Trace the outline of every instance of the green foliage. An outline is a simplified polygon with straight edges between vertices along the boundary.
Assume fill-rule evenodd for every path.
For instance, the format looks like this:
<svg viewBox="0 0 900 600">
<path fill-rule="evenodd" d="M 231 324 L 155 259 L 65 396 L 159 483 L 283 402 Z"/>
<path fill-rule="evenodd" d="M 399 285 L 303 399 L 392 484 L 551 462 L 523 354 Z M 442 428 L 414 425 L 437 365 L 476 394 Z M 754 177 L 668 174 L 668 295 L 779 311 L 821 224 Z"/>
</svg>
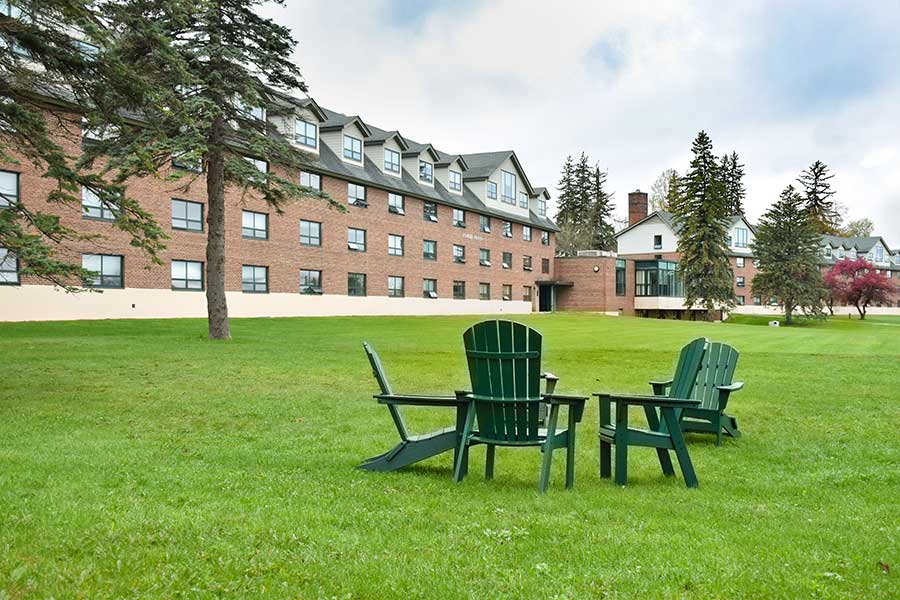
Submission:
<svg viewBox="0 0 900 600">
<path fill-rule="evenodd" d="M 670 205 L 678 193 L 679 177 L 678 172 L 674 169 L 669 169 L 663 170 L 651 186 L 651 191 L 649 201 L 651 211 L 669 211 Z"/>
<path fill-rule="evenodd" d="M 679 196 L 670 209 L 680 230 L 677 250 L 680 254 L 679 267 L 684 284 L 686 306 L 691 307 L 699 303 L 711 314 L 718 308 L 727 308 L 734 305 L 733 274 L 729 260 L 726 240 L 730 224 L 730 213 L 724 185 L 709 136 L 702 130 L 693 142 L 692 149 L 693 157 L 688 171 L 681 180 Z"/>
<path fill-rule="evenodd" d="M 786 324 L 792 324 L 794 311 L 798 310 L 807 316 L 824 318 L 823 303 L 826 295 L 821 275 L 818 269 L 818 245 L 820 237 L 804 209 L 804 201 L 791 184 L 782 193 L 779 200 L 762 216 L 756 230 L 755 240 L 751 247 L 759 262 L 759 270 L 752 283 L 753 294 L 765 298 L 777 298 L 784 308 Z"/>
<path fill-rule="evenodd" d="M 33 275 L 71 290 L 87 273 L 67 257 L 65 251 L 72 243 L 91 238 L 61 224 L 53 210 L 61 204 L 80 210 L 82 187 L 89 188 L 116 216 L 113 226 L 130 234 L 132 245 L 145 251 L 151 261 L 158 263 L 157 253 L 164 248 L 165 235 L 152 216 L 141 207 L 120 182 L 101 177 L 87 169 L 66 148 L 81 144 L 82 126 L 75 111 L 84 115 L 89 123 L 103 123 L 109 131 L 122 124 L 121 106 L 112 101 L 111 90 L 126 88 L 137 83 L 134 74 L 113 55 L 105 50 L 110 38 L 98 15 L 105 2 L 81 0 L 15 0 L 9 15 L 5 12 L 0 17 L 0 38 L 7 49 L 0 52 L 0 161 L 21 165 L 31 165 L 57 185 L 47 198 L 21 197 L 0 215 L 0 246 L 7 248 L 19 258 L 23 275 Z M 96 47 L 96 52 L 84 50 L 89 46 L 78 46 L 73 36 Z"/>
<path fill-rule="evenodd" d="M 829 171 L 828 166 L 817 159 L 808 169 L 803 171 L 797 181 L 802 185 L 806 211 L 809 217 L 813 222 L 818 234 L 837 234 L 842 218 L 832 198 L 836 192 L 831 187 L 830 181 L 835 175 Z"/>
<path fill-rule="evenodd" d="M 846 237 L 869 237 L 873 235 L 875 226 L 872 220 L 868 218 L 862 218 L 849 222 L 840 228 L 840 235 Z"/>
<path fill-rule="evenodd" d="M 725 200 L 729 214 L 734 215 L 744 215 L 744 210 L 743 202 L 746 196 L 746 189 L 743 182 L 744 172 L 744 165 L 740 163 L 738 155 L 735 151 L 730 155 L 722 155 L 720 166 L 720 171 L 725 193 Z"/>
<path fill-rule="evenodd" d="M 0 595 L 12 598 L 194 598 L 263 596 L 277 598 L 669 598 L 895 598 L 898 524 L 893 499 L 900 484 L 896 366 L 900 360 L 900 319 L 880 318 L 879 324 L 845 318 L 780 329 L 754 325 L 714 324 L 563 313 L 515 317 L 544 334 L 544 367 L 560 376 L 559 391 L 576 394 L 615 390 L 649 394 L 646 381 L 671 375 L 680 347 L 700 335 L 727 342 L 742 350 L 738 374 L 747 387 L 728 402 L 745 435 L 717 449 L 707 435 L 686 437 L 702 487 L 687 491 L 681 478 L 663 478 L 654 451 L 635 449 L 629 456 L 629 488 L 598 479 L 597 399 L 590 399 L 578 432 L 575 489 L 562 491 L 562 470 L 554 470 L 548 496 L 534 490 L 541 459 L 530 452 L 499 449 L 495 480 L 483 481 L 484 448 L 472 448 L 469 478 L 454 486 L 450 453 L 396 473 L 376 474 L 353 469 L 365 458 L 391 448 L 397 435 L 386 410 L 370 397 L 377 388 L 359 340 L 368 339 L 379 349 L 396 391 L 443 394 L 469 386 L 461 334 L 480 317 L 234 319 L 235 344 L 208 344 L 204 320 L 157 320 L 0 324 L 0 347 L 11 375 L 0 382 L 0 549 Z M 453 411 L 420 409 L 406 414 L 413 434 L 453 425 Z M 855 386 L 865 392 L 834 396 L 832 391 Z M 877 562 L 890 563 L 891 575 L 882 574 Z"/>
<path fill-rule="evenodd" d="M 574 250 L 585 249 L 597 249 L 610 250 L 615 247 L 614 230 L 612 223 L 612 214 L 614 207 L 611 194 L 606 191 L 607 173 L 600 170 L 598 164 L 591 168 L 589 157 L 583 152 L 576 163 L 571 156 L 567 157 L 563 167 L 559 184 L 558 209 L 556 220 L 562 231 L 558 237 L 558 243 L 564 248 L 570 248 L 574 256 Z"/>
</svg>

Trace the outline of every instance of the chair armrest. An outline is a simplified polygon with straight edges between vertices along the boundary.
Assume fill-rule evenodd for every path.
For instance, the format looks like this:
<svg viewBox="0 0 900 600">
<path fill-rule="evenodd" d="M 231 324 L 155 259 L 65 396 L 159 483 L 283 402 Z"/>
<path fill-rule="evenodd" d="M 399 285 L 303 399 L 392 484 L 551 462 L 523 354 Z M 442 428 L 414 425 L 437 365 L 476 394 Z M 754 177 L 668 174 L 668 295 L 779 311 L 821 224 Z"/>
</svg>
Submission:
<svg viewBox="0 0 900 600">
<path fill-rule="evenodd" d="M 744 382 L 735 382 L 730 385 L 724 386 L 716 386 L 718 391 L 718 411 L 724 411 L 727 405 L 731 392 L 735 392 L 740 390 L 744 387 Z"/>
<path fill-rule="evenodd" d="M 672 386 L 674 379 L 669 379 L 665 380 L 650 381 L 649 383 L 652 387 L 654 396 L 664 396 L 668 388 Z"/>
<path fill-rule="evenodd" d="M 470 402 L 468 398 L 462 398 L 455 396 L 415 395 L 387 394 L 379 394 L 372 396 L 382 404 L 421 406 L 444 406 L 453 407 Z"/>
<path fill-rule="evenodd" d="M 545 380 L 545 392 L 552 395 L 559 380 L 559 378 L 555 374 L 548 372 L 541 374 L 540 378 Z"/>
<path fill-rule="evenodd" d="M 655 396 L 609 394 L 599 393 L 593 395 L 598 397 L 601 402 L 615 402 L 627 405 L 681 408 L 693 407 L 700 404 L 700 400 L 687 399 L 667 398 Z"/>
<path fill-rule="evenodd" d="M 568 395 L 548 394 L 542 394 L 541 398 L 551 406 L 557 406 L 564 405 L 569 407 L 570 415 L 574 416 L 574 422 L 578 423 L 582 420 L 585 404 L 589 397 L 583 396 Z"/>
<path fill-rule="evenodd" d="M 550 381 L 558 381 L 559 377 L 552 373 L 548 372 L 547 372 L 540 375 L 540 378 L 545 379 L 549 382 Z"/>
</svg>

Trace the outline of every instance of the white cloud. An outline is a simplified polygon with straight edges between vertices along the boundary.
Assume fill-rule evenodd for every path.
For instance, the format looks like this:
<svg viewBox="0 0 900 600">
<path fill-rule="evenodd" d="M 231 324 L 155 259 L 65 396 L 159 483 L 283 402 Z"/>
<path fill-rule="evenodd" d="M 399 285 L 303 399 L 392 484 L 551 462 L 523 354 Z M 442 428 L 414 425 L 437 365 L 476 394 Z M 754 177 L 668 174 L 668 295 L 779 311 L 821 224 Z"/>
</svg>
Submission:
<svg viewBox="0 0 900 600">
<path fill-rule="evenodd" d="M 895 174 L 900 141 L 900 79 L 895 75 L 864 96 L 823 99 L 808 111 L 785 110 L 776 98 L 792 95 L 795 82 L 759 70 L 754 62 L 760 52 L 782 59 L 771 35 L 774 4 L 756 3 L 723 12 L 720 3 L 666 2 L 547 2 L 539 0 L 501 0 L 459 5 L 451 3 L 410 26 L 389 22 L 386 2 L 290 0 L 286 9 L 270 8 L 268 14 L 292 28 L 301 45 L 296 57 L 315 98 L 322 104 L 455 153 L 515 148 L 534 184 L 554 189 L 564 156 L 585 151 L 609 171 L 610 186 L 624 215 L 627 191 L 648 188 L 664 168 L 686 168 L 692 139 L 700 129 L 708 130 L 720 154 L 736 149 L 747 166 L 748 211 L 755 220 L 804 167 L 819 158 L 831 166 L 839 199 L 849 207 L 849 218 L 870 217 L 888 241 L 900 247 L 900 185 Z M 831 44 L 829 30 L 821 31 L 821 45 Z M 779 22 L 790 40 L 791 20 Z M 784 55 L 784 60 L 804 60 L 804 56 Z"/>
</svg>

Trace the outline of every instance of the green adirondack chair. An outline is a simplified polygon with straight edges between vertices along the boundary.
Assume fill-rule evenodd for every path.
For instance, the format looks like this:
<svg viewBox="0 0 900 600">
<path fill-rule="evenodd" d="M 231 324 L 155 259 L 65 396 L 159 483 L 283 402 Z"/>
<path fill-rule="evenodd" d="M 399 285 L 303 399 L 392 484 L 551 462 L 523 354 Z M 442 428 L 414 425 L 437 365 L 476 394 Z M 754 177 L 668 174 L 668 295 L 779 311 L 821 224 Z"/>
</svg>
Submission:
<svg viewBox="0 0 900 600">
<path fill-rule="evenodd" d="M 542 341 L 541 333 L 522 324 L 504 320 L 490 320 L 473 325 L 463 336 L 472 388 L 472 393 L 465 395 L 471 403 L 462 432 L 454 476 L 455 481 L 460 482 L 465 474 L 464 459 L 468 446 L 475 443 L 487 444 L 485 476 L 490 480 L 493 476 L 496 446 L 520 447 L 539 446 L 543 453 L 538 489 L 543 493 L 548 487 L 553 450 L 566 448 L 566 488 L 574 484 L 575 425 L 581 420 L 587 397 L 569 396 L 540 392 Z M 557 432 L 560 406 L 568 406 L 567 428 Z M 545 429 L 542 422 L 541 404 L 549 404 L 550 408 Z M 556 377 L 548 378 L 548 383 L 555 385 Z"/>
<path fill-rule="evenodd" d="M 401 441 L 389 451 L 366 460 L 357 468 L 373 471 L 393 471 L 454 449 L 454 466 L 459 437 L 458 433 L 464 421 L 469 402 L 463 392 L 450 396 L 404 395 L 394 393 L 377 352 L 366 342 L 362 343 L 381 393 L 374 396 L 380 403 L 386 404 Z M 453 407 L 457 408 L 457 425 L 422 435 L 410 435 L 401 411 L 401 406 L 420 406 Z"/>
<path fill-rule="evenodd" d="M 673 379 L 667 382 L 653 382 L 668 389 L 668 395 L 649 396 L 596 393 L 600 401 L 600 448 L 601 478 L 611 478 L 611 446 L 615 446 L 615 476 L 617 485 L 625 485 L 627 481 L 627 455 L 629 446 L 651 447 L 656 449 L 662 471 L 667 476 L 675 476 L 668 450 L 674 450 L 687 486 L 697 488 L 698 482 L 679 423 L 679 410 L 696 407 L 700 402 L 691 397 L 707 346 L 707 340 L 701 338 L 691 342 L 682 349 Z M 628 424 L 628 406 L 643 406 L 650 430 L 630 428 Z M 611 422 L 611 405 L 615 403 L 615 423 Z"/>
<path fill-rule="evenodd" d="M 740 353 L 728 344 L 707 342 L 706 348 L 696 380 L 695 385 L 690 397 L 700 401 L 699 406 L 677 410 L 682 431 L 712 433 L 716 434 L 716 445 L 721 446 L 723 433 L 735 439 L 741 435 L 735 418 L 725 412 L 731 393 L 743 389 L 743 382 L 734 382 L 733 378 Z M 664 396 L 672 381 L 651 382 L 655 396 Z"/>
</svg>

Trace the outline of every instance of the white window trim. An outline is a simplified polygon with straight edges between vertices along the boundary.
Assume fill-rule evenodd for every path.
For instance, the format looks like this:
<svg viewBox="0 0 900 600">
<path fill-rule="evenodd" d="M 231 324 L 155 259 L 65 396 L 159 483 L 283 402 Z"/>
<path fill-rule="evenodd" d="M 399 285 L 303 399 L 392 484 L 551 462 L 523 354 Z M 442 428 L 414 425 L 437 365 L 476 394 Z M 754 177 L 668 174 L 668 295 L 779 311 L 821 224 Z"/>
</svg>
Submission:
<svg viewBox="0 0 900 600">
<path fill-rule="evenodd" d="M 417 167 L 417 180 L 419 184 L 424 185 L 431 187 L 434 187 L 435 171 L 434 163 L 423 159 L 419 156 Z M 431 181 L 426 180 L 421 178 L 421 166 L 423 163 L 431 166 Z"/>
<path fill-rule="evenodd" d="M 340 156 L 343 161 L 356 165 L 363 165 L 365 157 L 364 143 L 363 139 L 349 134 L 344 131 L 341 137 Z M 356 160 L 346 156 L 344 152 L 345 146 L 344 147 L 345 138 L 350 138 L 353 140 L 359 141 L 360 147 L 360 159 Z"/>
<path fill-rule="evenodd" d="M 448 190 L 450 193 L 462 196 L 463 194 L 463 187 L 462 172 L 448 169 Z M 452 184 L 454 174 L 459 175 L 459 190 L 453 189 Z"/>
<path fill-rule="evenodd" d="M 291 137 L 291 144 L 296 147 L 305 150 L 305 151 L 319 153 L 319 148 L 321 137 L 318 124 L 299 117 L 294 117 L 294 130 Z M 311 146 L 296 142 L 296 133 L 297 121 L 301 121 L 314 127 L 316 132 L 316 142 L 315 146 Z"/>
<path fill-rule="evenodd" d="M 382 165 L 382 169 L 385 174 L 393 177 L 402 178 L 403 167 L 402 162 L 402 155 L 400 151 L 384 146 L 383 148 Z M 386 168 L 386 158 L 389 151 L 397 154 L 398 162 L 398 171 L 391 171 Z"/>
</svg>

